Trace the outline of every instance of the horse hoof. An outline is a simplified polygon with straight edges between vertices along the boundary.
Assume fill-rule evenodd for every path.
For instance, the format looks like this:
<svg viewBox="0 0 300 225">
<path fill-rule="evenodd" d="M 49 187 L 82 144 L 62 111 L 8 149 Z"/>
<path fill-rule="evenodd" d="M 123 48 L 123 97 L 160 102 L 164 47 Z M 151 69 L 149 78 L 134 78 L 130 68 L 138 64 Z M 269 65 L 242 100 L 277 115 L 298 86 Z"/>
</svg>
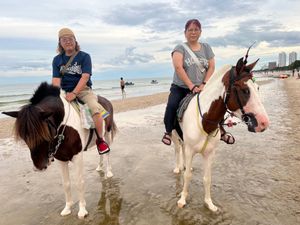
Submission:
<svg viewBox="0 0 300 225">
<path fill-rule="evenodd" d="M 211 204 L 205 203 L 205 205 L 209 210 L 213 212 L 217 212 L 218 211 L 218 207 L 217 207 L 213 204 Z"/>
<path fill-rule="evenodd" d="M 107 172 L 107 173 L 106 177 L 109 178 L 113 177 L 113 173 L 111 171 Z"/>
<path fill-rule="evenodd" d="M 83 209 L 79 211 L 78 214 L 78 218 L 80 219 L 84 219 L 88 214 L 87 210 L 85 209 Z"/>
<path fill-rule="evenodd" d="M 71 214 L 71 209 L 69 208 L 64 208 L 60 214 L 62 215 L 60 216 L 66 216 L 70 214 Z"/>
<path fill-rule="evenodd" d="M 178 174 L 180 173 L 180 169 L 179 168 L 175 168 L 173 171 L 173 173 Z"/>
<path fill-rule="evenodd" d="M 105 170 L 103 168 L 103 167 L 99 165 L 98 166 L 96 169 L 96 171 L 100 172 Z"/>
<path fill-rule="evenodd" d="M 177 205 L 179 208 L 183 208 L 186 204 L 185 202 L 183 203 L 180 199 L 177 203 Z"/>
</svg>

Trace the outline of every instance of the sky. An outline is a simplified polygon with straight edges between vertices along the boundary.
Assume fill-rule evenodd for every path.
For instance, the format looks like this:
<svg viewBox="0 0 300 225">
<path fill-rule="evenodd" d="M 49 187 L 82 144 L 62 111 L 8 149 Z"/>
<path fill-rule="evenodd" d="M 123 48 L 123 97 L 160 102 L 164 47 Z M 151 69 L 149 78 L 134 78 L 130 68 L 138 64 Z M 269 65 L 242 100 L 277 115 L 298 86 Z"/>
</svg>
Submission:
<svg viewBox="0 0 300 225">
<path fill-rule="evenodd" d="M 89 53 L 92 58 L 94 79 L 115 79 L 120 77 L 129 78 L 158 77 L 173 77 L 173 71 L 171 57 L 171 52 L 175 45 L 185 41 L 184 28 L 186 21 L 193 18 L 199 19 L 202 25 L 202 32 L 200 41 L 210 44 L 215 54 L 216 70 L 225 64 L 235 65 L 238 59 L 244 56 L 249 46 L 255 42 L 249 54 L 249 62 L 261 58 L 255 69 L 259 69 L 271 61 L 278 61 L 278 54 L 284 50 L 288 56 L 291 51 L 296 51 L 298 59 L 300 58 L 300 0 L 294 0 L 254 0 L 166 0 L 162 1 L 154 0 L 109 0 L 63 0 L 29 0 L 23 1 L 17 0 L 1 1 L 0 6 L 0 81 L 22 80 L 52 76 L 52 60 L 56 53 L 59 29 L 67 27 L 72 29 L 82 50 Z"/>
</svg>

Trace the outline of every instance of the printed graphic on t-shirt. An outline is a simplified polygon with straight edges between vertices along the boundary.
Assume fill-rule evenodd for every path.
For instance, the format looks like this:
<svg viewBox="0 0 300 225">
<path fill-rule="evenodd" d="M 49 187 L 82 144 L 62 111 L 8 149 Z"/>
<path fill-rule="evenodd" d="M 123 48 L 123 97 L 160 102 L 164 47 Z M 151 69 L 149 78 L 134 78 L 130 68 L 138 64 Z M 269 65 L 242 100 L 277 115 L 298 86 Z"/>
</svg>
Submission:
<svg viewBox="0 0 300 225">
<path fill-rule="evenodd" d="M 66 69 L 66 73 L 71 74 L 82 74 L 82 72 L 81 65 L 78 65 L 76 61 L 74 64 L 70 66 Z M 65 67 L 66 66 L 61 66 L 60 71 L 61 72 Z"/>
</svg>

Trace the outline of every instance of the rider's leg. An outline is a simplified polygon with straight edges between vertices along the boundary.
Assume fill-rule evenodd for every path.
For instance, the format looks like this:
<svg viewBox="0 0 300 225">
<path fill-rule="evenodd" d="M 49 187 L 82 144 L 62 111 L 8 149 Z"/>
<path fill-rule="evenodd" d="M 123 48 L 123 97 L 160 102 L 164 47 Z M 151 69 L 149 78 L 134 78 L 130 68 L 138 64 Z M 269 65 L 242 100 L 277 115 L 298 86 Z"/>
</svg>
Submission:
<svg viewBox="0 0 300 225">
<path fill-rule="evenodd" d="M 86 103 L 91 111 L 93 120 L 95 125 L 95 129 L 97 134 L 97 138 L 96 143 L 98 150 L 99 154 L 103 154 L 109 151 L 110 150 L 108 144 L 104 141 L 103 136 L 103 116 L 107 116 L 109 115 L 103 107 L 98 103 L 98 99 L 97 95 L 94 94 L 90 88 L 86 88 L 85 90 L 80 92 L 80 95 L 77 96 L 85 103 Z"/>
<path fill-rule="evenodd" d="M 174 126 L 176 118 L 176 113 L 179 106 L 180 101 L 189 93 L 189 90 L 184 88 L 182 88 L 176 85 L 172 84 L 171 88 L 170 89 L 170 94 L 168 100 L 164 117 L 165 131 L 166 129 L 165 134 L 162 140 L 162 142 L 168 145 L 169 145 L 170 141 L 169 140 L 171 137 L 171 133 L 174 128 Z"/>
</svg>

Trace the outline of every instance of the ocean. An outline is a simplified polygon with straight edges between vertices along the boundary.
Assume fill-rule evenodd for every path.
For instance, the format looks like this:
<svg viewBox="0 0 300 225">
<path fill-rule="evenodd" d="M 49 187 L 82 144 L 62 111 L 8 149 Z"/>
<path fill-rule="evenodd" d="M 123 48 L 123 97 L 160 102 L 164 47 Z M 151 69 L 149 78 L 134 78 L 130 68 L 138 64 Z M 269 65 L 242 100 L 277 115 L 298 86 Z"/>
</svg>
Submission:
<svg viewBox="0 0 300 225">
<path fill-rule="evenodd" d="M 0 112 L 7 111 L 17 110 L 24 105 L 28 103 L 34 92 L 38 87 L 40 83 L 32 82 L 33 83 L 11 84 L 0 84 Z M 171 75 L 169 78 L 163 77 L 134 79 L 126 80 L 125 81 L 134 83 L 131 85 L 126 85 L 125 89 L 127 98 L 140 96 L 144 96 L 169 91 L 170 86 L 172 81 Z M 104 97 L 110 100 L 114 100 L 122 98 L 120 86 L 119 84 L 120 80 L 93 80 L 93 89 L 95 93 Z M 153 80 L 157 80 L 157 83 L 153 84 L 150 82 Z M 7 117 L 1 113 L 0 118 Z"/>
</svg>

